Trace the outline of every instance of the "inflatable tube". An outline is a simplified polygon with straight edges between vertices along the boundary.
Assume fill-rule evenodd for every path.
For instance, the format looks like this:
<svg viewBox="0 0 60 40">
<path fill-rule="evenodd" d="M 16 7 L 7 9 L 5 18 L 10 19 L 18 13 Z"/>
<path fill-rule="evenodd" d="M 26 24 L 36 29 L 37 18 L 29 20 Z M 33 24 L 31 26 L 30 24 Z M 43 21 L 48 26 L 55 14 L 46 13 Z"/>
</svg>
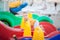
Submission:
<svg viewBox="0 0 60 40">
<path fill-rule="evenodd" d="M 13 26 L 16 26 L 21 25 L 22 19 L 21 15 L 20 17 L 16 17 L 15 21 L 15 25 Z"/>
<path fill-rule="evenodd" d="M 38 19 L 39 22 L 48 22 L 52 24 L 53 24 L 53 20 L 46 16 L 40 16 Z"/>
<path fill-rule="evenodd" d="M 14 12 L 9 9 L 12 14 L 16 15 L 17 13 Z"/>
<path fill-rule="evenodd" d="M 57 35 L 49 39 L 50 40 L 60 40 L 60 34 Z"/>
<path fill-rule="evenodd" d="M 22 4 L 18 7 L 14 8 L 10 8 L 11 11 L 15 13 L 19 11 L 22 11 L 20 10 L 28 5 L 27 3 L 24 3 Z"/>
<path fill-rule="evenodd" d="M 32 37 L 23 37 L 25 38 L 21 38 L 20 40 L 32 40 Z"/>
<path fill-rule="evenodd" d="M 0 21 L 2 21 L 2 20 L 9 24 L 9 26 L 14 27 L 12 26 L 20 25 L 21 21 L 21 18 L 15 17 L 12 13 L 8 12 L 0 12 Z"/>
<path fill-rule="evenodd" d="M 34 31 L 34 32 L 32 40 L 44 40 L 44 34 L 43 30 L 39 27 L 36 27 Z"/>
<path fill-rule="evenodd" d="M 55 31 L 56 31 L 58 30 L 54 27 L 56 26 L 54 26 L 48 22 L 40 22 L 40 25 L 43 25 L 41 27 L 45 28 L 44 29 L 44 32 L 45 36 L 46 36 L 51 33 Z"/>
<path fill-rule="evenodd" d="M 1 20 L 3 23 L 9 26 L 10 26 L 9 22 L 5 20 Z"/>
<path fill-rule="evenodd" d="M 23 30 L 22 29 L 12 28 L 6 25 L 0 21 L 0 36 L 1 40 L 9 40 L 14 37 L 12 36 L 15 35 L 16 35 L 17 38 L 23 37 Z"/>
<path fill-rule="evenodd" d="M 15 18 L 11 15 L 10 14 L 12 13 L 6 12 L 0 12 L 0 20 L 4 20 L 5 21 L 8 23 L 9 23 L 10 26 L 12 26 L 16 23 L 14 23 L 14 19 L 12 18 Z"/>
<path fill-rule="evenodd" d="M 19 6 L 20 5 L 21 5 L 20 1 L 16 1 L 14 2 L 10 2 L 9 4 L 9 8 L 14 8 Z"/>
<path fill-rule="evenodd" d="M 51 38 L 59 34 L 59 31 L 55 31 L 51 33 L 44 37 Z"/>
<path fill-rule="evenodd" d="M 35 14 L 32 14 L 32 18 L 35 19 L 39 18 L 39 16 Z"/>
</svg>

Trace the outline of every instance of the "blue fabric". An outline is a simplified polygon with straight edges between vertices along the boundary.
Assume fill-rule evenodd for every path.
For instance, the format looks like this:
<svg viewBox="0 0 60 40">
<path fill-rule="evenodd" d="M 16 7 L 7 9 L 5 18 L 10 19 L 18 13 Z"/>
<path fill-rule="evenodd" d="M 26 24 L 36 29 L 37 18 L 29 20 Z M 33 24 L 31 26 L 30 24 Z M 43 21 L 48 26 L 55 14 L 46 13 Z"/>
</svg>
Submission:
<svg viewBox="0 0 60 40">
<path fill-rule="evenodd" d="M 22 8 L 26 7 L 28 4 L 26 3 L 21 4 L 19 7 L 14 8 L 10 8 L 11 11 L 15 13 L 22 10 Z"/>
<path fill-rule="evenodd" d="M 23 38 L 20 40 L 32 40 L 32 38 Z"/>
<path fill-rule="evenodd" d="M 49 39 L 50 40 L 60 40 L 60 34 L 57 35 Z"/>
</svg>

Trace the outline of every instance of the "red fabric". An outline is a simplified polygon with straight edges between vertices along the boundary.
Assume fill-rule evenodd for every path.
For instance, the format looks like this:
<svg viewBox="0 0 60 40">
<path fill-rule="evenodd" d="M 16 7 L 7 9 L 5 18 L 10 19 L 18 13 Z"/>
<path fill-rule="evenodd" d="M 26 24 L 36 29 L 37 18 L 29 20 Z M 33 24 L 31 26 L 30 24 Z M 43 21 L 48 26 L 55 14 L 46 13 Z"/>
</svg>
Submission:
<svg viewBox="0 0 60 40">
<path fill-rule="evenodd" d="M 44 36 L 50 38 L 57 35 L 58 33 L 59 35 L 59 31 L 56 31 L 52 32 L 46 36 Z"/>
<path fill-rule="evenodd" d="M 40 22 L 40 26 L 41 24 L 45 31 L 44 33 L 45 37 L 49 37 L 48 38 L 58 34 L 58 32 L 56 28 L 51 24 L 48 22 Z M 32 35 L 33 37 L 34 28 L 35 27 L 31 26 L 32 31 Z M 15 28 L 20 28 L 20 26 L 16 26 Z"/>
<path fill-rule="evenodd" d="M 4 23 L 0 22 L 0 39 L 2 39 L 2 40 L 10 40 L 10 38 L 12 38 L 13 37 L 13 35 L 16 35 L 17 38 L 23 37 L 23 30 L 22 29 L 20 29 L 20 26 L 15 26 L 15 28 L 12 28 L 6 25 Z M 51 24 L 49 22 L 40 22 L 40 25 L 42 25 L 45 31 L 44 33 L 46 37 L 51 37 L 59 33 L 57 32 L 56 28 Z M 32 28 L 32 32 L 31 32 L 33 37 L 33 32 L 34 32 L 34 29 L 33 26 L 31 27 Z M 17 29 L 17 28 L 19 28 Z M 54 33 L 53 33 L 54 32 Z M 60 32 L 59 32 L 60 33 Z M 47 36 L 48 35 L 48 36 Z"/>
<path fill-rule="evenodd" d="M 23 37 L 23 30 L 22 29 L 12 28 L 8 26 L 1 22 L 0 23 L 0 39 L 5 40 L 11 40 L 9 39 L 13 37 L 13 35 L 16 35 L 17 38 Z"/>
<path fill-rule="evenodd" d="M 40 22 L 40 26 L 41 24 L 44 29 L 44 32 L 45 36 L 51 33 L 52 32 L 56 31 L 58 29 L 54 28 L 56 27 L 54 26 L 48 22 Z"/>
<path fill-rule="evenodd" d="M 18 26 L 13 27 L 16 28 L 20 29 L 21 26 L 18 25 Z M 34 27 L 32 25 L 31 27 L 31 31 L 34 31 Z"/>
<path fill-rule="evenodd" d="M 13 37 L 13 35 L 17 35 L 16 36 L 18 39 L 22 37 L 23 37 L 23 33 L 24 33 L 22 29 L 20 29 L 20 26 L 16 26 L 13 28 L 10 27 L 6 25 L 0 21 L 0 40 L 11 40 L 9 39 Z M 33 37 L 33 26 L 30 28 L 32 28 L 32 32 L 31 33 Z"/>
<path fill-rule="evenodd" d="M 19 25 L 17 26 L 13 27 L 15 28 L 19 28 L 20 30 L 20 26 Z"/>
<path fill-rule="evenodd" d="M 33 37 L 34 28 L 35 27 L 31 26 L 31 34 Z M 17 28 L 20 29 L 20 26 L 16 26 L 13 28 Z"/>
</svg>

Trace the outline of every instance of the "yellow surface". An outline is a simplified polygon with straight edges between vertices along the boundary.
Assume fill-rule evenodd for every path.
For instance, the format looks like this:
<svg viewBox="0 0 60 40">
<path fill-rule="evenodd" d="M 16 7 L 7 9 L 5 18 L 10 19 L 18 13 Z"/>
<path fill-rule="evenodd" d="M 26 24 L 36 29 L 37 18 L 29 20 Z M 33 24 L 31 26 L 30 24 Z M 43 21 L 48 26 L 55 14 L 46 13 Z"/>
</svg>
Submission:
<svg viewBox="0 0 60 40">
<path fill-rule="evenodd" d="M 29 12 L 28 14 L 28 18 L 31 19 L 32 17 L 32 13 Z"/>
<path fill-rule="evenodd" d="M 23 19 L 22 17 L 21 28 L 24 29 L 25 25 L 24 21 L 24 17 Z"/>
<path fill-rule="evenodd" d="M 28 37 L 29 36 L 30 38 L 31 34 L 31 28 L 30 23 L 31 22 L 27 21 L 25 23 L 24 33 L 24 37 Z"/>
<path fill-rule="evenodd" d="M 29 21 L 24 21 L 24 18 L 22 19 L 21 28 L 24 29 L 24 37 L 29 37 L 27 36 L 31 37 L 31 26 Z"/>
<path fill-rule="evenodd" d="M 22 3 L 18 0 L 14 2 L 10 2 L 9 5 L 10 8 L 14 8 L 20 6 L 21 4 Z"/>
<path fill-rule="evenodd" d="M 34 31 L 33 38 L 32 40 L 44 40 L 44 34 L 41 28 L 40 27 L 36 27 Z"/>
</svg>

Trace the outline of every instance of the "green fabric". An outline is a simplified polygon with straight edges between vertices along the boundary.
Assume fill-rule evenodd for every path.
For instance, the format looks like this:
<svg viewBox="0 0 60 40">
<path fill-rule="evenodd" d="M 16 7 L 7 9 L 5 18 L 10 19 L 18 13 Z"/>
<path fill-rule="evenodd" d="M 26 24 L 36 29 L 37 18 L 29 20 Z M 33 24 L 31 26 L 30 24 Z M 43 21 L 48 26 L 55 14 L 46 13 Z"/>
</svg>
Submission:
<svg viewBox="0 0 60 40">
<path fill-rule="evenodd" d="M 44 22 L 42 21 L 48 22 L 52 24 L 53 24 L 53 20 L 46 16 L 40 16 L 37 20 L 40 22 Z"/>
<path fill-rule="evenodd" d="M 17 17 L 11 13 L 9 12 L 0 12 L 0 20 L 4 20 L 8 22 L 11 27 L 13 27 L 21 24 L 22 17 L 18 18 L 20 17 Z"/>
<path fill-rule="evenodd" d="M 6 24 L 7 22 L 10 26 L 11 27 L 17 26 L 21 24 L 22 18 L 22 16 L 16 16 L 9 12 L 0 12 L 0 22 L 2 20 L 6 21 Z M 49 17 L 45 16 L 40 16 L 40 17 L 37 15 L 36 14 L 32 14 L 32 18 L 39 21 L 40 22 L 44 21 L 47 22 L 51 22 L 49 23 L 53 24 L 53 22 Z"/>
<path fill-rule="evenodd" d="M 32 14 L 32 18 L 35 19 L 39 18 L 40 17 L 36 14 Z"/>
</svg>

